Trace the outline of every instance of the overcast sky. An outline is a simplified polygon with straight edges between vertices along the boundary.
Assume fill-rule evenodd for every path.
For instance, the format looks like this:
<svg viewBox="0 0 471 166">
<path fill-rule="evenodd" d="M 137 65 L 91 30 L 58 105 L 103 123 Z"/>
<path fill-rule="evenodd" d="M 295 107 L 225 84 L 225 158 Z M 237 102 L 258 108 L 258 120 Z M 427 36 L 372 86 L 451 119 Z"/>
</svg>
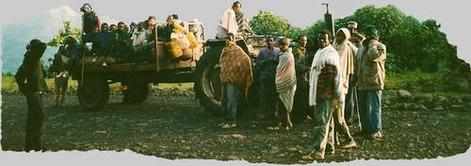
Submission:
<svg viewBox="0 0 471 166">
<path fill-rule="evenodd" d="M 357 9 L 365 5 L 371 4 L 381 6 L 388 4 L 393 4 L 408 15 L 411 15 L 423 20 L 430 18 L 436 19 L 442 26 L 442 30 L 447 34 L 451 43 L 458 46 L 458 55 L 469 62 L 471 62 L 471 49 L 467 43 L 471 43 L 469 30 L 471 27 L 469 24 L 465 25 L 465 17 L 471 14 L 469 7 L 471 6 L 468 2 L 455 0 L 441 1 L 419 0 L 240 0 L 243 4 L 243 9 L 248 16 L 253 16 L 260 10 L 267 10 L 271 11 L 275 14 L 285 17 L 292 24 L 299 27 L 307 26 L 322 18 L 324 11 L 324 7 L 320 5 L 323 2 L 329 2 L 335 17 L 342 17 L 350 15 Z M 174 13 L 179 14 L 182 19 L 187 20 L 197 18 L 206 25 L 209 36 L 214 36 L 215 27 L 220 16 L 225 9 L 229 7 L 233 0 L 120 0 L 42 0 L 38 1 L 16 0 L 2 0 L 2 4 L 0 8 L 0 16 L 2 24 L 8 24 L 17 23 L 28 19 L 35 15 L 40 15 L 46 13 L 53 13 L 54 10 L 67 8 L 72 10 L 77 13 L 81 5 L 85 2 L 91 3 L 97 13 L 103 20 L 113 22 L 119 20 L 128 21 L 140 21 L 151 15 L 157 16 L 158 20 L 163 20 L 165 16 Z M 55 14 L 57 18 L 62 18 L 59 14 Z M 53 27 L 58 25 L 50 25 Z"/>
</svg>

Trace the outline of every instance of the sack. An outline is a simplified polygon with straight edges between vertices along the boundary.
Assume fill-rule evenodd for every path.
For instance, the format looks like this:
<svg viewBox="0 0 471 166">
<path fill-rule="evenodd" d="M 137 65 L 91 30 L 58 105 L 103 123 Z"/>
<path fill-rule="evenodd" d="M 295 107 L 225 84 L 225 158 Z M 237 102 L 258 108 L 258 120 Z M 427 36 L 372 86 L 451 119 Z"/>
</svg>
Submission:
<svg viewBox="0 0 471 166">
<path fill-rule="evenodd" d="M 198 47 L 198 42 L 196 38 L 193 33 L 188 33 L 187 36 L 188 39 L 190 44 L 189 48 L 193 48 L 191 49 Z"/>
<path fill-rule="evenodd" d="M 171 58 L 176 59 L 180 58 L 183 54 L 183 51 L 176 39 L 172 39 L 170 40 L 172 41 L 168 42 L 167 47 L 169 53 L 171 57 Z"/>
</svg>

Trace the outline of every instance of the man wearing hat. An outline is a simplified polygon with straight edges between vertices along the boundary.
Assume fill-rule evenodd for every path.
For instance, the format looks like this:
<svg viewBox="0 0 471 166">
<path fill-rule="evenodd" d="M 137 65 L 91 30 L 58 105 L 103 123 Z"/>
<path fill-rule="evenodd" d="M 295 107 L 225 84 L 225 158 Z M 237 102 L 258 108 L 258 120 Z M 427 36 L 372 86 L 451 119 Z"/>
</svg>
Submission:
<svg viewBox="0 0 471 166">
<path fill-rule="evenodd" d="M 27 113 L 25 141 L 25 151 L 29 152 L 30 150 L 38 151 L 43 150 L 41 139 L 43 126 L 43 122 L 45 118 L 43 107 L 43 102 L 44 98 L 43 95 L 46 90 L 47 92 L 47 85 L 44 78 L 45 74 L 40 59 L 47 47 L 46 43 L 43 42 L 37 39 L 33 39 L 27 46 L 27 50 L 24 56 L 23 62 L 17 71 L 15 75 L 16 82 L 18 86 L 20 91 L 26 96 L 27 105 L 28 109 Z"/>
<path fill-rule="evenodd" d="M 383 140 L 382 128 L 381 107 L 381 102 L 382 90 L 384 89 L 385 71 L 386 50 L 386 46 L 379 41 L 379 34 L 375 27 L 368 27 L 365 31 L 367 37 L 364 43 L 364 46 L 359 49 L 358 59 L 358 69 L 356 73 L 358 80 L 357 84 L 359 100 L 360 119 L 362 127 L 362 134 L 369 136 L 369 138 L 376 140 Z"/>
<path fill-rule="evenodd" d="M 351 42 L 358 48 L 360 47 L 362 43 L 365 39 L 365 36 L 358 32 L 358 23 L 354 21 L 351 21 L 347 22 L 347 27 L 351 34 L 350 42 Z"/>
<path fill-rule="evenodd" d="M 355 82 L 355 78 L 350 75 L 349 80 L 348 91 L 345 98 L 345 114 L 344 114 L 346 122 L 349 124 L 347 125 L 355 124 L 354 122 L 355 116 L 358 111 L 358 107 L 356 86 L 354 82 Z M 350 33 L 350 38 L 348 39 L 356 48 L 360 48 L 362 45 L 362 43 L 365 39 L 364 35 L 358 32 L 358 23 L 354 21 L 350 21 L 348 22 L 347 23 L 347 28 Z M 354 65 L 357 63 L 355 59 L 353 61 Z M 355 56 L 359 53 L 355 52 L 354 54 Z"/>
</svg>

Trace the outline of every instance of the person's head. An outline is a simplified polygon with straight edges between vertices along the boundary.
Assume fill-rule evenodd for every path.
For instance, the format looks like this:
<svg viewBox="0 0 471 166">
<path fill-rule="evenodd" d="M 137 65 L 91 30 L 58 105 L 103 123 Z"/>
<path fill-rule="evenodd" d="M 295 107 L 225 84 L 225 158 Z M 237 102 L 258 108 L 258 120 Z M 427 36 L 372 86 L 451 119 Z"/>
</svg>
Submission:
<svg viewBox="0 0 471 166">
<path fill-rule="evenodd" d="M 319 45 L 320 48 L 324 48 L 329 46 L 331 44 L 331 40 L 332 36 L 328 30 L 324 30 L 320 32 L 317 38 Z"/>
<path fill-rule="evenodd" d="M 235 1 L 232 5 L 232 10 L 233 8 L 234 12 L 240 12 L 240 11 L 242 7 L 242 5 L 240 1 Z"/>
<path fill-rule="evenodd" d="M 306 35 L 302 35 L 299 37 L 299 41 L 298 41 L 300 46 L 302 47 L 306 47 L 307 45 L 307 41 L 308 39 Z"/>
<path fill-rule="evenodd" d="M 290 41 L 288 38 L 283 38 L 278 41 L 278 45 L 281 51 L 287 51 L 289 49 Z"/>
<path fill-rule="evenodd" d="M 358 23 L 354 21 L 349 21 L 348 23 L 347 21 L 347 26 L 348 30 L 352 33 L 357 32 L 358 27 Z"/>
<path fill-rule="evenodd" d="M 227 35 L 227 39 L 225 40 L 229 43 L 230 42 L 235 42 L 235 35 L 232 33 L 228 33 Z"/>
<path fill-rule="evenodd" d="M 174 19 L 173 15 L 169 15 L 166 20 L 167 24 L 168 25 L 169 25 L 173 24 L 174 20 Z"/>
<path fill-rule="evenodd" d="M 115 32 L 119 29 L 118 28 L 116 24 L 111 24 L 110 26 L 110 30 L 111 32 Z"/>
<path fill-rule="evenodd" d="M 135 22 L 131 22 L 130 27 L 131 29 L 135 29 L 137 26 Z"/>
<path fill-rule="evenodd" d="M 350 38 L 350 34 L 349 30 L 345 28 L 343 28 L 339 29 L 336 33 L 336 36 L 335 37 L 336 43 L 343 43 L 344 41 L 349 39 Z"/>
<path fill-rule="evenodd" d="M 123 22 L 119 22 L 118 25 L 118 29 L 120 32 L 124 32 L 127 31 L 127 25 Z"/>
<path fill-rule="evenodd" d="M 89 3 L 85 3 L 85 5 L 84 3 L 80 9 L 80 11 L 85 12 L 83 13 L 88 13 L 93 11 L 93 10 L 90 4 Z"/>
<path fill-rule="evenodd" d="M 265 40 L 266 44 L 266 47 L 270 48 L 270 49 L 274 47 L 275 43 L 274 42 L 274 38 L 269 36 L 268 37 L 267 36 Z"/>
<path fill-rule="evenodd" d="M 109 30 L 109 25 L 106 23 L 102 23 L 101 26 L 101 31 L 104 32 L 108 32 Z"/>
<path fill-rule="evenodd" d="M 178 20 L 179 18 L 180 17 L 176 14 L 175 14 L 170 15 L 174 18 L 172 19 Z"/>
<path fill-rule="evenodd" d="M 46 43 L 45 43 L 38 39 L 32 39 L 29 43 L 27 47 L 28 51 L 30 51 L 34 54 L 32 55 L 37 55 L 41 57 L 42 56 L 44 52 L 47 47 Z"/>
<path fill-rule="evenodd" d="M 146 22 L 147 22 L 147 27 L 155 27 L 156 23 L 157 25 L 156 17 L 152 16 L 149 16 Z"/>
</svg>

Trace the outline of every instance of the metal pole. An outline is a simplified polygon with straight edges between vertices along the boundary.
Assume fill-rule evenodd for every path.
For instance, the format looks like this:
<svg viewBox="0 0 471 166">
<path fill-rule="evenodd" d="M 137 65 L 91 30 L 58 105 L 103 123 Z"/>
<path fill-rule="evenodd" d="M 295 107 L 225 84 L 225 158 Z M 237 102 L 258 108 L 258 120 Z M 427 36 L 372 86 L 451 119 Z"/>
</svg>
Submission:
<svg viewBox="0 0 471 166">
<path fill-rule="evenodd" d="M 324 19 L 326 24 L 329 31 L 331 32 L 332 36 L 335 36 L 335 31 L 334 20 L 332 15 L 329 11 L 329 4 L 327 3 L 322 3 L 321 5 L 327 6 L 326 7 L 326 14 L 325 12 Z"/>
</svg>

